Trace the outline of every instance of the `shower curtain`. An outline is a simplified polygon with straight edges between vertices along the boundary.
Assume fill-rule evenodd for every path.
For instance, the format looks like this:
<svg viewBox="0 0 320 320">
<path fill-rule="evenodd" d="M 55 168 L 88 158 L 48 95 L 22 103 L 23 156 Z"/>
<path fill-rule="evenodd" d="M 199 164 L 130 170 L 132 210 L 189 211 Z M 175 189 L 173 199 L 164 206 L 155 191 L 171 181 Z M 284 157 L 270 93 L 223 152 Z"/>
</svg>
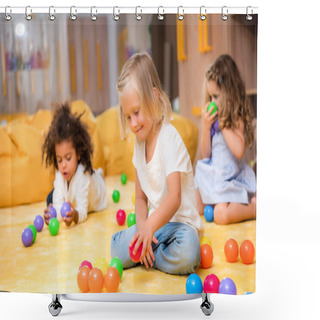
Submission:
<svg viewBox="0 0 320 320">
<path fill-rule="evenodd" d="M 204 214 L 200 215 L 203 231 L 199 236 L 201 260 L 193 274 L 174 275 L 139 264 L 135 268 L 123 269 L 121 261 L 110 256 L 111 236 L 135 224 L 135 170 L 132 162 L 135 140 L 135 135 L 131 132 L 125 140 L 120 136 L 119 105 L 116 82 L 126 61 L 136 53 L 147 52 L 153 60 L 163 88 L 169 98 L 173 110 L 170 121 L 180 135 L 189 155 L 195 176 L 203 157 L 201 147 L 201 137 L 206 103 L 213 98 L 206 99 L 206 72 L 221 55 L 229 55 L 237 66 L 245 86 L 245 95 L 252 114 L 250 121 L 253 139 L 251 148 L 246 148 L 242 164 L 249 168 L 256 182 L 257 68 L 257 37 L 258 17 L 255 13 L 249 20 L 245 14 L 229 14 L 226 19 L 220 14 L 184 14 L 183 19 L 174 14 L 167 14 L 160 20 L 157 14 L 144 14 L 139 21 L 134 14 L 121 14 L 118 21 L 110 14 L 99 15 L 95 20 L 84 14 L 78 14 L 74 20 L 67 14 L 57 14 L 55 20 L 48 19 L 48 14 L 32 14 L 32 19 L 28 22 L 23 15 L 14 15 L 11 21 L 0 20 L 0 43 L 1 47 L 0 76 L 0 227 L 1 231 L 0 250 L 0 290 L 15 292 L 38 292 L 58 294 L 89 292 L 111 292 L 159 295 L 176 295 L 202 292 L 243 295 L 255 292 L 256 218 L 225 224 L 218 223 L 214 204 L 205 202 Z M 43 220 L 47 197 L 54 187 L 55 168 L 46 166 L 42 158 L 42 146 L 53 116 L 53 106 L 68 101 L 74 114 L 82 115 L 81 119 L 87 126 L 94 148 L 92 163 L 94 169 L 101 168 L 106 189 L 107 208 L 89 213 L 84 222 L 68 226 L 58 218 L 55 227 L 50 227 Z M 253 189 L 246 206 L 250 204 L 257 191 Z M 216 127 L 215 134 L 217 138 L 220 130 Z M 197 190 L 203 187 L 196 183 Z"/>
</svg>

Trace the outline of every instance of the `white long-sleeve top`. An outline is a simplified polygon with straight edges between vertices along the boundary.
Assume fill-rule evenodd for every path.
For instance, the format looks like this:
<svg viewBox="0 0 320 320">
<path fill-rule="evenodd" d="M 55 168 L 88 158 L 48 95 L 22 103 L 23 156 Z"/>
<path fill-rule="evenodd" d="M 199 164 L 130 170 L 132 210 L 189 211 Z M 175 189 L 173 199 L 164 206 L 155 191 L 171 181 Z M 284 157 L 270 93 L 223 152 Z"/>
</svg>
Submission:
<svg viewBox="0 0 320 320">
<path fill-rule="evenodd" d="M 61 207 L 64 202 L 70 202 L 75 210 L 77 210 L 79 214 L 79 218 L 78 223 L 85 221 L 87 217 L 87 213 L 93 211 L 99 211 L 105 209 L 107 206 L 107 198 L 106 187 L 101 167 L 92 174 L 91 176 L 89 172 L 84 173 L 84 167 L 80 162 L 75 173 L 71 179 L 68 188 L 68 183 L 57 169 L 54 182 L 53 201 L 53 206 L 56 210 L 58 220 L 61 221 L 62 219 L 60 211 Z"/>
</svg>

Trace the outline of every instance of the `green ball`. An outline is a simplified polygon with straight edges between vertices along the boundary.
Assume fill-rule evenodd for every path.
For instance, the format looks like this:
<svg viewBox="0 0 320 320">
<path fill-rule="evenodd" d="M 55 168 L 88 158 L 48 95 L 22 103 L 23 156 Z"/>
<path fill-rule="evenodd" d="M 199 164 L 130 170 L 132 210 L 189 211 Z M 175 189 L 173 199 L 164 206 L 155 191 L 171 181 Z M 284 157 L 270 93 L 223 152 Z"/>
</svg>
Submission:
<svg viewBox="0 0 320 320">
<path fill-rule="evenodd" d="M 52 236 L 56 236 L 58 234 L 59 230 L 59 222 L 57 218 L 51 218 L 49 222 L 49 229 L 50 233 Z"/>
<path fill-rule="evenodd" d="M 125 173 L 124 172 L 121 176 L 121 182 L 124 186 L 127 182 L 127 177 Z"/>
<path fill-rule="evenodd" d="M 120 198 L 120 194 L 119 190 L 115 189 L 113 192 L 112 196 L 113 200 L 113 201 L 117 203 L 118 202 Z"/>
<path fill-rule="evenodd" d="M 37 236 L 37 231 L 34 225 L 29 225 L 28 228 L 30 228 L 33 234 L 33 238 L 32 245 L 35 241 Z"/>
<path fill-rule="evenodd" d="M 131 212 L 128 216 L 127 218 L 127 222 L 128 228 L 136 224 L 136 216 L 134 212 Z"/>
<path fill-rule="evenodd" d="M 209 114 L 211 115 L 215 112 L 217 111 L 217 107 L 216 103 L 212 102 L 211 101 L 207 108 L 207 112 L 209 112 L 209 111 L 213 106 L 213 109 L 211 113 Z"/>
<path fill-rule="evenodd" d="M 109 264 L 109 266 L 114 267 L 118 270 L 120 278 L 120 279 L 122 278 L 123 270 L 123 265 L 121 261 L 118 257 L 113 257 L 115 258 L 112 258 Z"/>
</svg>

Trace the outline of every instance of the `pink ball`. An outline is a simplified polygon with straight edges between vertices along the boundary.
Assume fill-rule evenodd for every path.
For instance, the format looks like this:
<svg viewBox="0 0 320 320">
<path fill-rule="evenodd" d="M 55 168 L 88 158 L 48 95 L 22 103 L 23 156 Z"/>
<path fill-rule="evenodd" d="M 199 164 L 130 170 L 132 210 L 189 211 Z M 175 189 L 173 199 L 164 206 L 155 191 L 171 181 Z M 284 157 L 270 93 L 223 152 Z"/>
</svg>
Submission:
<svg viewBox="0 0 320 320">
<path fill-rule="evenodd" d="M 141 243 L 135 255 L 133 254 L 133 250 L 135 247 L 137 240 L 136 240 L 131 247 L 129 245 L 129 253 L 132 260 L 133 261 L 136 263 L 138 263 L 140 260 L 141 255 L 142 251 L 143 243 Z"/>
<path fill-rule="evenodd" d="M 118 223 L 121 227 L 122 224 L 123 226 L 126 220 L 126 214 L 124 210 L 123 209 L 119 209 L 117 212 L 116 219 Z"/>
<path fill-rule="evenodd" d="M 85 260 L 81 263 L 81 264 L 79 268 L 80 271 L 81 267 L 86 266 L 87 266 L 91 269 L 89 270 L 92 270 L 92 265 L 89 261 Z"/>
<path fill-rule="evenodd" d="M 219 291 L 220 280 L 219 279 L 216 275 L 212 274 L 210 274 L 205 278 L 204 283 L 204 288 L 203 292 L 206 293 L 218 293 Z"/>
</svg>

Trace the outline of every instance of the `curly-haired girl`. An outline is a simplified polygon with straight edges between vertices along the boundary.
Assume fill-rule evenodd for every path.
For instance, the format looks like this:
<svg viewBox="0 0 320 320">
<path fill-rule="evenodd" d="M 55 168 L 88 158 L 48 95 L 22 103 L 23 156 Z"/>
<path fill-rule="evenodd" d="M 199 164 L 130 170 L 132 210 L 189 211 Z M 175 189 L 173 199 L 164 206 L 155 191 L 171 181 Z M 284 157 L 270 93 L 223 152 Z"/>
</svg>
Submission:
<svg viewBox="0 0 320 320">
<path fill-rule="evenodd" d="M 206 73 L 206 101 L 211 101 L 216 104 L 218 110 L 212 113 L 213 107 L 207 110 L 209 103 L 205 106 L 203 114 L 203 125 L 201 137 L 201 150 L 204 159 L 197 162 L 195 177 L 195 183 L 197 191 L 197 202 L 199 214 L 203 214 L 205 205 L 214 205 L 214 219 L 216 223 L 221 224 L 233 223 L 255 218 L 256 212 L 256 200 L 254 196 L 256 189 L 255 175 L 253 171 L 246 163 L 244 157 L 246 146 L 251 147 L 253 140 L 252 117 L 252 110 L 248 105 L 246 97 L 245 86 L 234 60 L 228 55 L 220 55 Z M 214 135 L 211 128 L 213 124 L 216 129 Z"/>
<path fill-rule="evenodd" d="M 97 171 L 92 168 L 91 158 L 93 154 L 93 147 L 90 136 L 85 125 L 80 119 L 82 115 L 73 115 L 68 104 L 59 105 L 55 110 L 51 124 L 42 147 L 42 159 L 45 159 L 46 168 L 52 164 L 57 171 L 56 172 L 53 191 L 47 196 L 47 207 L 44 211 L 44 218 L 47 225 L 51 217 L 49 208 L 53 205 L 56 210 L 58 220 L 62 219 L 60 212 L 61 207 L 64 202 L 69 202 L 71 209 L 63 219 L 67 226 L 70 226 L 73 221 L 77 224 L 86 220 L 87 216 L 87 212 L 103 210 L 107 207 L 107 201 L 106 188 L 101 167 Z"/>
</svg>

